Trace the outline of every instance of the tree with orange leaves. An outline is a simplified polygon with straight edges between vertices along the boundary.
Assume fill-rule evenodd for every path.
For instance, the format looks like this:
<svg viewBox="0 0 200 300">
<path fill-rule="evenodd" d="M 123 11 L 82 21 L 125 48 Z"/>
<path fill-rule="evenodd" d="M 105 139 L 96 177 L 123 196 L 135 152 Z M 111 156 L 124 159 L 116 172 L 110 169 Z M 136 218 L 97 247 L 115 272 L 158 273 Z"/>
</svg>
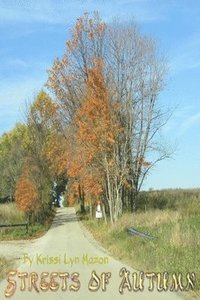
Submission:
<svg viewBox="0 0 200 300">
<path fill-rule="evenodd" d="M 25 213 L 30 217 L 32 214 L 36 214 L 39 209 L 40 205 L 38 200 L 38 192 L 36 186 L 30 176 L 29 172 L 27 168 L 24 168 L 22 172 L 21 176 L 17 182 L 16 186 L 15 195 L 15 200 L 17 207 L 17 208 Z"/>
<path fill-rule="evenodd" d="M 82 168 L 78 167 L 85 193 L 96 198 L 96 202 L 101 198 L 102 204 L 108 207 L 111 222 L 114 222 L 122 212 L 122 204 L 119 192 L 122 186 L 122 180 L 124 173 L 119 174 L 119 167 L 117 164 L 117 154 L 118 140 L 121 130 L 120 125 L 117 119 L 118 107 L 111 100 L 103 75 L 103 62 L 96 58 L 93 63 L 94 67 L 88 70 L 87 91 L 86 98 L 75 117 L 75 121 L 77 128 L 77 132 L 76 137 L 79 143 L 79 147 L 81 154 L 82 160 L 79 157 L 79 163 L 82 161 Z M 102 198 L 102 194 L 106 195 Z"/>
<path fill-rule="evenodd" d="M 51 89 L 56 96 L 58 102 L 63 111 L 63 119 L 67 124 L 73 120 L 75 114 L 82 104 L 82 102 L 85 98 L 85 87 L 89 69 L 93 67 L 93 58 L 97 57 L 101 58 L 103 52 L 105 40 L 104 40 L 106 25 L 102 20 L 98 12 L 94 12 L 94 18 L 90 18 L 89 14 L 85 13 L 83 17 L 79 17 L 72 31 L 72 38 L 66 42 L 66 52 L 61 60 L 57 58 L 55 60 L 53 66 L 49 71 L 49 76 L 47 84 L 47 87 Z"/>
<path fill-rule="evenodd" d="M 97 12 L 90 18 L 88 13 L 79 18 L 72 30 L 71 38 L 66 43 L 65 53 L 61 59 L 57 58 L 49 72 L 47 85 L 55 95 L 61 110 L 66 127 L 72 125 L 78 115 L 80 120 L 78 125 L 83 144 L 90 146 L 90 150 L 84 154 L 84 160 L 88 161 L 90 171 L 98 161 L 104 161 L 99 168 L 99 173 L 103 171 L 107 178 L 107 183 L 103 182 L 103 189 L 107 199 L 122 198 L 124 208 L 134 211 L 137 195 L 149 171 L 156 163 L 170 156 L 170 151 L 164 147 L 156 137 L 168 118 L 159 106 L 158 95 L 163 88 L 166 69 L 165 59 L 158 53 L 155 41 L 139 31 L 137 26 L 134 22 L 105 24 Z M 122 210 L 121 201 L 110 200 L 110 213 L 115 221 Z M 103 71 L 98 80 L 99 88 L 95 82 L 95 58 L 103 62 Z M 111 117 L 111 125 L 115 124 L 115 115 L 123 131 L 115 136 L 115 130 L 111 126 L 109 132 L 107 129 L 109 122 L 107 117 Z M 119 110 L 114 114 L 115 109 L 111 109 L 112 105 L 118 106 Z M 106 102 L 108 97 L 110 111 L 106 110 Z M 93 79 L 94 87 L 89 83 L 92 77 Z M 88 94 L 95 92 L 96 96 L 90 94 L 90 100 Z M 101 126 L 95 126 L 100 120 Z M 104 85 L 100 84 L 103 77 Z M 97 116 L 103 111 L 102 117 Z M 102 149 L 110 148 L 108 152 Z M 102 158 L 93 160 L 94 157 L 98 157 Z M 109 192 L 114 190 L 116 195 Z M 150 158 L 152 162 L 148 163 Z"/>
</svg>

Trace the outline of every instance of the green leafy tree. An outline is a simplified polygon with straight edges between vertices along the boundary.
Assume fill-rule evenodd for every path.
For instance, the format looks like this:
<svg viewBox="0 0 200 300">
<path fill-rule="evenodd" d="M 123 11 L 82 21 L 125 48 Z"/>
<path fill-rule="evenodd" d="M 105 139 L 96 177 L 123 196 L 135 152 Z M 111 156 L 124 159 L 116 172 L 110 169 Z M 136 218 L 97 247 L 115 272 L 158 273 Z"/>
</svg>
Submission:
<svg viewBox="0 0 200 300">
<path fill-rule="evenodd" d="M 51 160 L 49 158 L 49 146 L 52 140 L 56 135 L 58 130 L 59 124 L 57 116 L 57 106 L 45 92 L 41 91 L 37 96 L 35 100 L 30 107 L 27 113 L 28 142 L 27 147 L 28 152 L 27 159 L 27 163 L 29 167 L 31 175 L 34 181 L 37 188 L 38 194 L 41 204 L 40 214 L 39 218 L 42 219 L 51 211 L 53 195 L 53 188 L 55 180 L 55 175 Z"/>
<path fill-rule="evenodd" d="M 27 129 L 26 125 L 18 123 L 12 130 L 7 133 L 4 133 L 0 138 L 0 167 L 1 171 L 0 178 L 0 197 L 10 196 L 9 197 L 14 199 L 14 195 L 16 183 L 21 173 L 22 168 L 26 154 L 27 149 L 26 148 L 27 139 L 28 139 L 27 133 Z"/>
</svg>

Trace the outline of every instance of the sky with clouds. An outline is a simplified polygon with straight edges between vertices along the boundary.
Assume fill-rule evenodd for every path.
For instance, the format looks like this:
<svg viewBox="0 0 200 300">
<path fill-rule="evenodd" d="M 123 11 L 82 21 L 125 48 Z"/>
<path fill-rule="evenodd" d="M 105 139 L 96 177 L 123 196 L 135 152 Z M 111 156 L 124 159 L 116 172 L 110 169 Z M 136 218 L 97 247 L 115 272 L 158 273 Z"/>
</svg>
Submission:
<svg viewBox="0 0 200 300">
<path fill-rule="evenodd" d="M 0 134 L 11 129 L 17 121 L 22 121 L 25 103 L 31 101 L 36 94 L 43 86 L 47 79 L 47 71 L 51 66 L 55 57 L 60 57 L 64 53 L 65 43 L 69 36 L 69 30 L 75 22 L 76 18 L 86 12 L 99 11 L 103 19 L 107 22 L 111 22 L 114 17 L 119 17 L 120 21 L 125 21 L 134 19 L 138 24 L 142 33 L 152 36 L 157 40 L 158 46 L 168 59 L 169 70 L 165 88 L 160 97 L 161 103 L 174 109 L 173 115 L 163 130 L 163 138 L 176 149 L 172 158 L 162 162 L 152 170 L 145 183 L 144 188 L 161 189 L 159 188 L 200 187 L 200 48 L 200 1 L 194 0 L 105 0 L 0 0 L 0 109 Z"/>
</svg>

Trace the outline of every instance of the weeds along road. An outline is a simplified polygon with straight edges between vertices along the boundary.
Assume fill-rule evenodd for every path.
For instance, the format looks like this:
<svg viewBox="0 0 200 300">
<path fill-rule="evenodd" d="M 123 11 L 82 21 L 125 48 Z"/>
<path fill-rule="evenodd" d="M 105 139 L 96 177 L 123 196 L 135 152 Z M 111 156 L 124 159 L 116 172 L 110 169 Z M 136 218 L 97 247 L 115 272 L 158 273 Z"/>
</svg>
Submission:
<svg viewBox="0 0 200 300">
<path fill-rule="evenodd" d="M 119 289 L 123 279 L 119 274 L 120 271 L 123 267 L 130 271 L 130 281 L 133 281 L 131 276 L 134 270 L 113 258 L 95 242 L 86 230 L 82 226 L 76 217 L 74 208 L 63 208 L 58 210 L 57 214 L 49 231 L 42 237 L 24 246 L 19 248 L 17 253 L 20 257 L 19 267 L 10 278 L 11 282 L 8 286 L 7 278 L 0 282 L 0 299 L 6 299 L 5 292 L 7 290 L 7 296 L 11 295 L 9 299 L 31 300 L 44 299 L 81 299 L 85 300 L 98 299 L 116 300 L 120 299 L 163 300 L 176 300 L 181 299 L 176 293 L 168 292 L 148 291 L 147 281 L 143 291 L 129 291 L 126 287 L 123 294 L 120 294 Z M 16 251 L 16 243 L 14 243 L 13 250 Z M 12 251 L 12 244 L 9 244 L 10 251 Z M 93 281 L 90 280 L 93 270 Z M 49 285 L 51 275 L 51 290 Z M 33 287 L 29 292 L 29 285 Z M 41 281 L 41 273 L 43 277 L 43 281 Z M 88 289 L 90 285 L 93 290 Z"/>
</svg>

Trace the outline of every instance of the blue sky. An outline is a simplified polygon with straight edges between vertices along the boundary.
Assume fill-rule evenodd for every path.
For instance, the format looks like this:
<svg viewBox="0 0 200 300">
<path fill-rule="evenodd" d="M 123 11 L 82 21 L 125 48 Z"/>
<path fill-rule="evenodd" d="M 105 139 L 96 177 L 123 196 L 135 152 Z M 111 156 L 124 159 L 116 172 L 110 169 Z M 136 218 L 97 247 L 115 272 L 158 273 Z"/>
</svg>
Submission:
<svg viewBox="0 0 200 300">
<path fill-rule="evenodd" d="M 32 100 L 37 91 L 42 88 L 47 79 L 47 70 L 52 64 L 55 57 L 59 57 L 63 54 L 66 40 L 69 36 L 68 31 L 78 16 L 82 15 L 85 11 L 90 12 L 98 9 L 105 22 L 110 22 L 113 17 L 119 17 L 122 21 L 134 18 L 139 25 L 142 32 L 152 36 L 157 40 L 159 48 L 164 52 L 167 57 L 169 65 L 169 72 L 166 87 L 160 97 L 160 101 L 166 106 L 176 108 L 172 117 L 163 130 L 163 139 L 176 146 L 176 150 L 171 159 L 162 162 L 156 167 L 152 171 L 145 182 L 144 188 L 149 188 L 200 187 L 200 49 L 200 0 L 117 0 L 113 1 L 105 0 L 27 0 L 0 0 L 0 108 L 0 134 L 11 129 L 17 121 L 21 121 L 25 103 Z"/>
</svg>

